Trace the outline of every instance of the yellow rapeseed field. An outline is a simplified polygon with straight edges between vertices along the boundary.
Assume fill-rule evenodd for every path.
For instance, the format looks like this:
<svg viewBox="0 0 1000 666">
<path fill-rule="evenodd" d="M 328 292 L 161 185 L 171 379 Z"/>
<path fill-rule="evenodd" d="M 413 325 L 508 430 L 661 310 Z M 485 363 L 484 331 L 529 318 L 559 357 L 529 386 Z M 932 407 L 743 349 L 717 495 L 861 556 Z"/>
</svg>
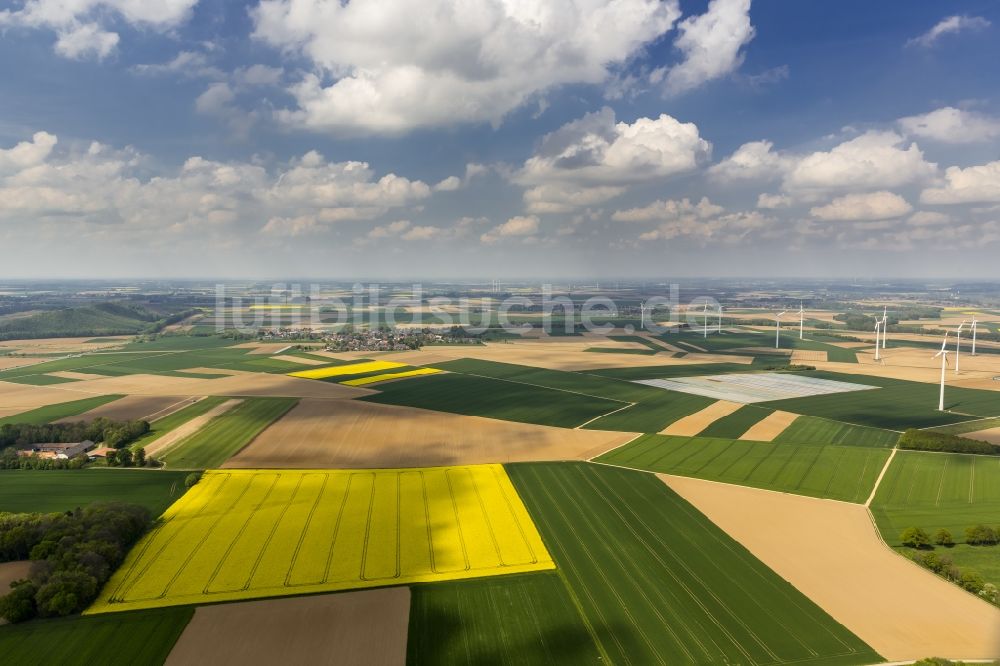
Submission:
<svg viewBox="0 0 1000 666">
<path fill-rule="evenodd" d="M 393 373 L 388 373 L 353 379 L 339 382 L 344 385 L 355 386 L 359 386 L 386 381 L 424 375 L 436 374 L 442 372 L 440 369 L 426 367 L 413 370 Z"/>
<path fill-rule="evenodd" d="M 136 609 L 299 594 L 421 582 L 428 582 L 551 569 L 555 566 L 521 500 L 501 464 L 405 469 L 351 470 L 216 470 L 206 472 L 201 482 L 168 509 L 160 525 L 138 543 L 86 614 Z"/>
<path fill-rule="evenodd" d="M 332 377 L 366 373 L 405 367 L 406 364 L 387 361 L 367 361 L 344 365 L 316 368 L 289 373 L 290 376 L 309 379 L 324 379 Z"/>
</svg>

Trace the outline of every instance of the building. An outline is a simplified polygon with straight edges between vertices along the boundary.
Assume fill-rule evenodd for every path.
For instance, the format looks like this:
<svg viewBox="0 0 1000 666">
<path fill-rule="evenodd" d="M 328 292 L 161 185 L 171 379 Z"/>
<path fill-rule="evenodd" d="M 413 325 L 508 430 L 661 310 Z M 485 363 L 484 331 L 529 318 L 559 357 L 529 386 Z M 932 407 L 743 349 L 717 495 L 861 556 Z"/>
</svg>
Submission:
<svg viewBox="0 0 1000 666">
<path fill-rule="evenodd" d="M 19 455 L 25 456 L 36 455 L 42 458 L 57 459 L 69 459 L 86 452 L 94 447 L 95 443 L 90 440 L 85 440 L 81 442 L 69 443 L 39 443 L 35 444 L 29 449 L 19 451 Z"/>
</svg>

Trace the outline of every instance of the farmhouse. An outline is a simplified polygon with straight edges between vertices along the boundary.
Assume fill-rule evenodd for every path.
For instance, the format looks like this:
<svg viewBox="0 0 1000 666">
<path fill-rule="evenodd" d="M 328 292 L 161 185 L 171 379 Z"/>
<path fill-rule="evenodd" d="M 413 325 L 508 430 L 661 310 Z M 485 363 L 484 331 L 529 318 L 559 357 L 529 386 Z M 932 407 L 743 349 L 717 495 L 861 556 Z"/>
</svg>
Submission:
<svg viewBox="0 0 1000 666">
<path fill-rule="evenodd" d="M 42 458 L 57 459 L 69 459 L 86 452 L 94 447 L 95 443 L 89 439 L 84 441 L 73 443 L 39 443 L 32 445 L 30 449 L 26 449 L 19 451 L 19 455 L 24 456 L 37 455 Z"/>
</svg>

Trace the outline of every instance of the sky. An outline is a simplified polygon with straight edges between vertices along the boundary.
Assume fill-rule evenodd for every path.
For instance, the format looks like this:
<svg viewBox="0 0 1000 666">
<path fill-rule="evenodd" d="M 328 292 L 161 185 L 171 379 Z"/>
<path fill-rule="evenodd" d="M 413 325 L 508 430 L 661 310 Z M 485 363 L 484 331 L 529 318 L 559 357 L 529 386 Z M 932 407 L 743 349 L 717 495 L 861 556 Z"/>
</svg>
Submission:
<svg viewBox="0 0 1000 666">
<path fill-rule="evenodd" d="M 995 278 L 1000 246 L 1000 6 L 991 0 L 959 1 L 599 0 L 0 0 L 0 278 L 323 278 L 356 279 L 667 277 L 818 277 Z"/>
</svg>

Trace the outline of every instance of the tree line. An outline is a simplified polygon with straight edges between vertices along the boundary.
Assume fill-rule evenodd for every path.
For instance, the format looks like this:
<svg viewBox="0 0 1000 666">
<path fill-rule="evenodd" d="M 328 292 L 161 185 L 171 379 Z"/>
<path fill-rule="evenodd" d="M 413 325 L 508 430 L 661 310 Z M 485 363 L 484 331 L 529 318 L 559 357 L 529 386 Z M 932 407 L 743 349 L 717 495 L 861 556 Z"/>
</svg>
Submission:
<svg viewBox="0 0 1000 666">
<path fill-rule="evenodd" d="M 0 426 L 0 449 L 11 447 L 25 449 L 40 443 L 73 443 L 88 440 L 101 443 L 105 446 L 118 449 L 122 448 L 150 431 L 150 422 L 143 420 L 117 421 L 102 417 L 89 421 L 38 424 L 26 423 L 8 423 Z"/>
<path fill-rule="evenodd" d="M 151 521 L 151 513 L 142 506 L 119 503 L 94 503 L 83 508 L 61 514 L 0 514 L 0 563 L 30 559 L 33 563 L 29 576 L 12 584 L 11 592 L 0 598 L 0 616 L 13 624 L 37 617 L 56 617 L 81 612 L 96 598 L 102 586 L 122 562 L 129 549 L 145 532 Z"/>
<path fill-rule="evenodd" d="M 1000 455 L 1000 448 L 988 442 L 966 438 L 950 434 L 910 428 L 899 437 L 898 444 L 899 448 L 913 450 L 991 455 Z"/>
</svg>

